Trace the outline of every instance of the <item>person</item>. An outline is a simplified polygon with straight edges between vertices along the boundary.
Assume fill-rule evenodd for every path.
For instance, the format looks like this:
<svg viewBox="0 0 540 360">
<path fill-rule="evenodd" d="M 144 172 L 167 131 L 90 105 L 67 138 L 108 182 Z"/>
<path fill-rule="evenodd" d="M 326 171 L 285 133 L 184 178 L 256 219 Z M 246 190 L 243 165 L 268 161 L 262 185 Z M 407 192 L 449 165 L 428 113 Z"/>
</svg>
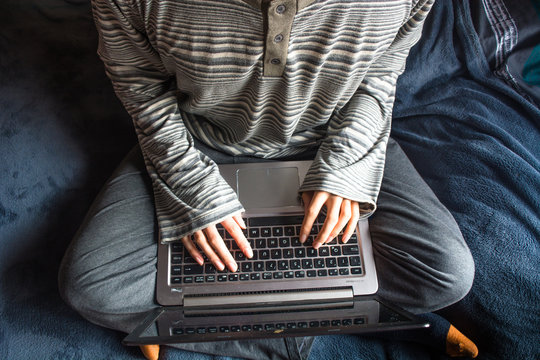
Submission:
<svg viewBox="0 0 540 360">
<path fill-rule="evenodd" d="M 90 322 L 129 333 L 147 311 L 157 306 L 154 293 L 157 243 L 180 240 L 199 265 L 207 259 L 219 270 L 237 271 L 237 265 L 215 226 L 221 224 L 248 258 L 253 253 L 243 233 L 242 206 L 234 192 L 221 177 L 216 164 L 278 159 L 309 159 L 314 160 L 300 189 L 306 209 L 300 237 L 304 242 L 316 217 L 325 209 L 325 220 L 312 245 L 322 247 L 343 231 L 346 242 L 359 219 L 369 217 L 381 296 L 414 313 L 430 312 L 452 304 L 466 295 L 473 281 L 474 262 L 455 221 L 418 174 L 398 144 L 390 136 L 392 110 L 397 78 L 403 71 L 410 48 L 418 41 L 433 0 L 356 1 L 336 0 L 202 0 L 93 0 L 92 6 L 99 37 L 98 52 L 116 92 L 132 118 L 139 142 L 118 168 L 95 201 L 64 257 L 59 276 L 60 289 L 65 300 Z M 306 358 L 312 339 L 287 339 L 177 345 L 189 350 L 249 358 Z"/>
</svg>

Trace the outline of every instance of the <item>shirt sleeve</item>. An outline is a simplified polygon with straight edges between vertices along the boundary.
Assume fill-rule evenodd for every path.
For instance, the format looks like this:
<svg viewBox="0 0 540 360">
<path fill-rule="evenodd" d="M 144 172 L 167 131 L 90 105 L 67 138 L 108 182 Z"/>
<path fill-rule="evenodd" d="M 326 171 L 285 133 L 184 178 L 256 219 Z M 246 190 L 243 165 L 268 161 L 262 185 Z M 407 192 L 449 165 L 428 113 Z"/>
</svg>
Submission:
<svg viewBox="0 0 540 360">
<path fill-rule="evenodd" d="M 115 91 L 132 118 L 145 161 L 152 183 L 161 242 L 177 240 L 196 231 L 223 220 L 234 213 L 243 210 L 234 191 L 220 175 L 217 165 L 209 158 L 195 148 L 192 137 L 185 127 L 177 102 L 175 78 L 169 74 L 160 59 L 159 55 L 152 46 L 144 30 L 144 23 L 137 11 L 121 0 L 94 0 L 92 4 L 94 18 L 99 36 L 98 54 L 104 63 L 107 75 L 111 80 Z"/>
<path fill-rule="evenodd" d="M 326 135 L 299 191 L 322 190 L 358 202 L 361 210 L 361 217 L 366 218 L 376 210 L 376 202 L 383 176 L 386 148 L 391 127 L 391 119 L 397 78 L 405 69 L 406 58 L 411 48 L 420 38 L 424 21 L 434 0 L 419 0 L 412 8 L 410 13 L 391 44 L 381 56 L 373 62 L 359 87 L 345 106 L 335 113 L 329 122 Z"/>
</svg>

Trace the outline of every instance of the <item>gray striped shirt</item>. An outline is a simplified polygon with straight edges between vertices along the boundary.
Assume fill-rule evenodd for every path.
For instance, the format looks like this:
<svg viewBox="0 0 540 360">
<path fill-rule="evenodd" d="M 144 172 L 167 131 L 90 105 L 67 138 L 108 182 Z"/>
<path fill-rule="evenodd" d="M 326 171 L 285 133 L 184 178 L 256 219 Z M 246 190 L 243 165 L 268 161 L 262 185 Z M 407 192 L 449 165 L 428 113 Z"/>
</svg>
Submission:
<svg viewBox="0 0 540 360">
<path fill-rule="evenodd" d="M 318 152 L 300 190 L 322 190 L 359 202 L 364 216 L 369 216 L 374 210 L 382 178 L 397 76 L 403 71 L 408 51 L 420 37 L 422 24 L 434 0 L 379 0 L 352 1 L 276 0 L 272 1 L 240 0 L 93 0 L 93 9 L 100 40 L 98 51 L 117 94 L 132 117 L 153 185 L 161 241 L 172 241 L 218 222 L 243 209 L 234 192 L 220 176 L 216 165 L 206 156 L 195 149 L 192 136 L 225 153 L 271 158 L 293 155 L 318 146 Z"/>
</svg>

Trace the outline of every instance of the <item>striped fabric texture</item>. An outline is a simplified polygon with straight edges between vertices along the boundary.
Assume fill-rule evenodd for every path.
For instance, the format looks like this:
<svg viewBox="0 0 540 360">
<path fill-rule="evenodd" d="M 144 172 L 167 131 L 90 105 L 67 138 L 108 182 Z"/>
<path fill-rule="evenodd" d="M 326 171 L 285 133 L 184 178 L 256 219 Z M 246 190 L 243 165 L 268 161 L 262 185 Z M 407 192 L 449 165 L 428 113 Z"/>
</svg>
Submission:
<svg viewBox="0 0 540 360">
<path fill-rule="evenodd" d="M 317 146 L 319 150 L 300 190 L 323 190 L 359 202 L 365 218 L 374 211 L 382 178 L 397 76 L 404 70 L 407 53 L 420 37 L 423 22 L 432 4 L 432 0 L 344 1 L 281 1 L 284 7 L 276 6 L 277 1 L 259 3 L 254 0 L 209 1 L 205 0 L 93 0 L 93 11 L 100 39 L 98 51 L 117 94 L 132 117 L 153 185 L 161 241 L 173 241 L 218 222 L 243 209 L 235 193 L 220 176 L 216 165 L 194 147 L 192 136 L 225 153 L 270 158 L 294 155 Z M 278 60 L 268 59 L 268 52 L 276 50 Z M 286 41 L 285 45 L 272 46 L 273 41 Z M 276 65 L 277 72 L 267 67 Z"/>
</svg>

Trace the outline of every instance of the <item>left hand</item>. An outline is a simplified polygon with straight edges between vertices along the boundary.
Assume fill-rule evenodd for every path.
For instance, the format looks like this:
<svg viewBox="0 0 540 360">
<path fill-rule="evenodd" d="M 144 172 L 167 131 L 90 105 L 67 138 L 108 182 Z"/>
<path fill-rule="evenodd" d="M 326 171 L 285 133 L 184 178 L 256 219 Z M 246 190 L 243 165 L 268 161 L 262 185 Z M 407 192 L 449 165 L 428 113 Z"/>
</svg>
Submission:
<svg viewBox="0 0 540 360">
<path fill-rule="evenodd" d="M 342 242 L 346 243 L 354 232 L 359 219 L 359 203 L 324 191 L 307 191 L 302 194 L 304 205 L 305 214 L 300 234 L 300 240 L 303 244 L 307 239 L 311 231 L 312 227 L 320 212 L 324 205 L 326 208 L 326 218 L 323 225 L 313 243 L 313 247 L 317 249 L 322 245 L 331 241 L 343 230 Z"/>
</svg>

